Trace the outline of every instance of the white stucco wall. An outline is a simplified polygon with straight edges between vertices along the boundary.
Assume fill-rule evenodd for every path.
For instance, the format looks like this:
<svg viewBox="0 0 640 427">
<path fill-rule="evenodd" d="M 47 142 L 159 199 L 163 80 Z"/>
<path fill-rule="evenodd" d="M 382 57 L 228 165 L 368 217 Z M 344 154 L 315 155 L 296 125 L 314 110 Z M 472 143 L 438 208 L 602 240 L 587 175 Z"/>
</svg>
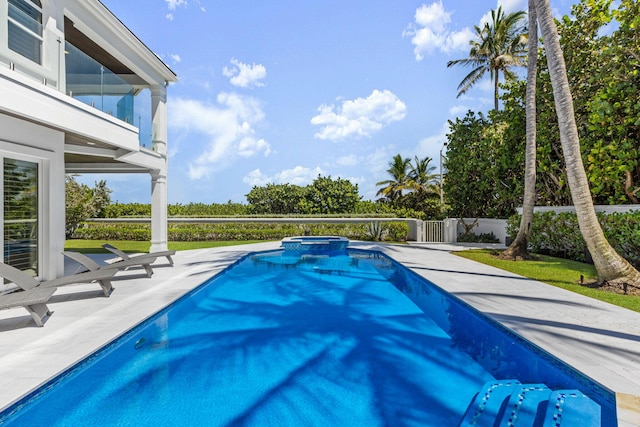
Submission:
<svg viewBox="0 0 640 427">
<path fill-rule="evenodd" d="M 40 203 L 40 252 L 39 257 L 41 278 L 52 279 L 63 274 L 63 262 L 61 253 L 64 249 L 65 235 L 65 208 L 64 133 L 2 114 L 0 114 L 0 152 L 3 156 L 22 159 L 40 163 L 39 191 Z"/>
</svg>

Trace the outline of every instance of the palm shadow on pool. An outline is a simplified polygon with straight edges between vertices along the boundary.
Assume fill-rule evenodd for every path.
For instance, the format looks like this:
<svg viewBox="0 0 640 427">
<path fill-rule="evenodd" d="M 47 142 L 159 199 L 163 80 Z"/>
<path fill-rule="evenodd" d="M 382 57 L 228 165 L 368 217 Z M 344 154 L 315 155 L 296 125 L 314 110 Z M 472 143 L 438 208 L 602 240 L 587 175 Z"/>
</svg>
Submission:
<svg viewBox="0 0 640 427">
<path fill-rule="evenodd" d="M 244 283 L 232 279 L 200 296 L 201 300 L 184 310 L 190 319 L 203 326 L 197 331 L 173 323 L 173 313 L 155 324 L 156 330 L 141 333 L 154 338 L 137 354 L 139 372 L 111 394 L 129 404 L 150 391 L 163 412 L 167 406 L 178 408 L 188 404 L 191 416 L 207 417 L 213 425 L 252 425 L 273 423 L 279 425 L 456 425 L 478 387 L 492 377 L 467 355 L 456 351 L 450 337 L 395 288 L 374 275 L 366 275 L 359 280 L 344 281 L 344 274 L 317 273 L 317 269 L 279 277 L 280 269 L 269 268 L 260 283 Z M 146 407 L 149 417 L 155 409 Z M 169 323 L 173 329 L 162 330 Z"/>
</svg>

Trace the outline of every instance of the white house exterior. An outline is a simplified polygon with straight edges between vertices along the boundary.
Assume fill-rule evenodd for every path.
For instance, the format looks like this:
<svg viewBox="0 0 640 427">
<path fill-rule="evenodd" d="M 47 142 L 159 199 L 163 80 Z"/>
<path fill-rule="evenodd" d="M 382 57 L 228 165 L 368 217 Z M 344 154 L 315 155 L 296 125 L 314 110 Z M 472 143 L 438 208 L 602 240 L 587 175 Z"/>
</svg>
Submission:
<svg viewBox="0 0 640 427">
<path fill-rule="evenodd" d="M 65 173 L 143 173 L 149 175 L 152 206 L 152 233 L 151 250 L 167 249 L 167 129 L 166 92 L 168 84 L 176 81 L 176 75 L 98 0 L 0 0 L 0 172 L 3 197 L 0 201 L 0 237 L 4 251 L 2 260 L 43 279 L 55 278 L 63 273 L 62 255 L 65 239 Z"/>
</svg>

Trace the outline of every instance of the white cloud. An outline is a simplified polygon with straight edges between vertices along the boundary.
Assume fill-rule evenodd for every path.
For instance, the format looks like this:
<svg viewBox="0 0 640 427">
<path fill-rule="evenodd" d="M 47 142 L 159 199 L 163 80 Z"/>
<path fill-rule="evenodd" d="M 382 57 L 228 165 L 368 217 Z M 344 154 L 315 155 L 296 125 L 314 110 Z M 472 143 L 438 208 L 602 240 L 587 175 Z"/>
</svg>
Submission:
<svg viewBox="0 0 640 427">
<path fill-rule="evenodd" d="M 253 98 L 241 96 L 233 93 L 222 93 L 218 95 L 217 105 L 206 104 L 196 100 L 188 99 L 172 99 L 169 116 L 169 127 L 174 130 L 203 136 L 203 147 L 199 147 L 202 151 L 196 156 L 196 160 L 189 164 L 189 178 L 194 179 L 199 179 L 207 176 L 214 170 L 227 167 L 235 156 L 250 157 L 261 153 L 265 156 L 271 154 L 271 148 L 268 142 L 256 136 L 256 127 L 264 118 L 261 102 Z"/>
<path fill-rule="evenodd" d="M 426 56 L 438 51 L 447 53 L 452 51 L 468 49 L 470 40 L 474 38 L 474 33 L 470 28 L 466 27 L 458 31 L 454 31 L 448 28 L 451 21 L 451 13 L 445 10 L 441 0 L 428 5 L 424 4 L 417 9 L 415 13 L 415 23 L 410 24 L 407 29 L 403 32 L 403 36 L 408 36 L 412 37 L 411 41 L 414 46 L 415 44 L 414 53 L 416 60 L 420 61 Z"/>
<path fill-rule="evenodd" d="M 497 0 L 497 7 L 502 6 L 502 8 L 506 14 L 521 11 L 528 11 L 528 2 L 524 0 Z"/>
<path fill-rule="evenodd" d="M 179 6 L 186 6 L 187 4 L 187 0 L 165 0 L 169 9 L 173 11 L 174 10 Z"/>
<path fill-rule="evenodd" d="M 504 13 L 507 14 L 522 11 L 528 12 L 528 5 L 526 1 L 522 0 L 498 0 L 496 4 L 495 11 L 498 7 L 502 7 Z M 480 20 L 479 26 L 484 26 L 485 23 L 491 23 L 491 11 L 486 12 Z M 526 20 L 525 17 L 523 22 L 524 24 Z"/>
<path fill-rule="evenodd" d="M 354 166 L 358 164 L 359 163 L 358 158 L 358 157 L 352 154 L 353 155 L 349 155 L 340 157 L 336 160 L 336 164 L 340 166 Z"/>
<path fill-rule="evenodd" d="M 324 175 L 324 171 L 319 167 L 312 169 L 301 166 L 295 166 L 295 168 L 283 170 L 271 176 L 262 173 L 259 168 L 252 171 L 243 178 L 243 182 L 252 186 L 262 186 L 270 183 L 279 184 L 292 184 L 302 186 L 310 184 L 320 175 Z"/>
<path fill-rule="evenodd" d="M 255 169 L 243 178 L 243 182 L 251 186 L 251 187 L 256 186 L 263 186 L 270 183 L 270 178 L 261 172 L 260 169 Z"/>
<path fill-rule="evenodd" d="M 230 78 L 230 83 L 236 87 L 247 88 L 260 87 L 265 85 L 261 81 L 267 76 L 266 68 L 260 64 L 245 64 L 234 58 L 230 61 L 233 66 L 229 67 L 225 66 L 223 69 L 223 75 Z"/>
<path fill-rule="evenodd" d="M 449 115 L 455 117 L 459 116 L 461 114 L 466 114 L 470 109 L 470 108 L 464 105 L 458 105 L 451 107 L 449 110 Z"/>
<path fill-rule="evenodd" d="M 445 11 L 441 1 L 439 2 L 435 2 L 428 6 L 424 5 L 420 6 L 416 11 L 415 16 L 415 20 L 417 24 L 423 27 L 429 28 L 438 33 L 444 32 L 446 24 L 451 22 L 451 13 Z"/>
<path fill-rule="evenodd" d="M 169 60 L 170 60 L 173 65 L 177 64 L 181 62 L 181 58 L 179 54 L 168 54 L 164 55 L 158 56 L 166 58 Z M 165 62 L 167 62 L 166 59 Z"/>
<path fill-rule="evenodd" d="M 270 145 L 263 139 L 257 139 L 249 137 L 245 137 L 239 142 L 238 147 L 238 154 L 243 157 L 252 157 L 262 152 L 263 152 L 266 157 L 272 153 Z"/>
<path fill-rule="evenodd" d="M 174 11 L 179 7 L 187 7 L 191 2 L 191 4 L 195 3 L 199 7 L 202 12 L 206 12 L 206 9 L 201 5 L 200 0 L 165 0 L 169 13 L 165 14 L 166 19 L 173 21 L 174 17 Z"/>
<path fill-rule="evenodd" d="M 432 159 L 430 165 L 439 169 L 440 155 L 440 149 L 443 153 L 447 151 L 444 146 L 447 140 L 446 134 L 450 132 L 449 121 L 445 121 L 439 129 L 435 131 L 435 133 L 426 137 L 421 140 L 413 151 L 417 156 L 422 158 L 427 156 Z"/>
<path fill-rule="evenodd" d="M 406 105 L 394 94 L 388 90 L 375 90 L 366 98 L 361 98 L 343 101 L 340 106 L 330 105 L 321 105 L 318 109 L 319 114 L 311 118 L 312 125 L 321 126 L 321 130 L 314 135 L 318 139 L 337 141 L 352 137 L 370 137 L 375 133 L 381 130 L 384 126 L 396 121 L 402 120 L 406 114 Z"/>
</svg>

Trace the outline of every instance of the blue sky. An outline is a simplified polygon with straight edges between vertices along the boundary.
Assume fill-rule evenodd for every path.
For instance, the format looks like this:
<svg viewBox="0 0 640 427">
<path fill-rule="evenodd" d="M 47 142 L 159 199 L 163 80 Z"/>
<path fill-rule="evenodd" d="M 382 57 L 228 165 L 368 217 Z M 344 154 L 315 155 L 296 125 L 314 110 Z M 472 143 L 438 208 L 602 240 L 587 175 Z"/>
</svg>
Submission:
<svg viewBox="0 0 640 427">
<path fill-rule="evenodd" d="M 458 84 L 470 69 L 445 67 L 448 60 L 466 57 L 474 27 L 499 3 L 508 11 L 526 10 L 526 0 L 445 0 L 430 2 L 403 0 L 101 0 L 105 5 L 178 74 L 179 81 L 168 88 L 169 156 L 168 203 L 205 203 L 246 202 L 245 196 L 253 186 L 274 183 L 310 184 L 318 175 L 345 178 L 357 184 L 364 199 L 375 200 L 376 182 L 387 179 L 388 163 L 394 155 L 431 157 L 433 166 L 439 167 L 439 154 L 445 140 L 447 121 L 464 115 L 468 109 L 485 112 L 492 107 L 492 88 L 488 77 L 462 97 L 456 98 Z M 86 175 L 80 180 L 92 186 L 96 179 L 106 178 L 114 201 L 150 203 L 150 178 L 146 175 Z M 551 0 L 555 14 L 568 14 L 571 3 L 567 0 Z"/>
</svg>

